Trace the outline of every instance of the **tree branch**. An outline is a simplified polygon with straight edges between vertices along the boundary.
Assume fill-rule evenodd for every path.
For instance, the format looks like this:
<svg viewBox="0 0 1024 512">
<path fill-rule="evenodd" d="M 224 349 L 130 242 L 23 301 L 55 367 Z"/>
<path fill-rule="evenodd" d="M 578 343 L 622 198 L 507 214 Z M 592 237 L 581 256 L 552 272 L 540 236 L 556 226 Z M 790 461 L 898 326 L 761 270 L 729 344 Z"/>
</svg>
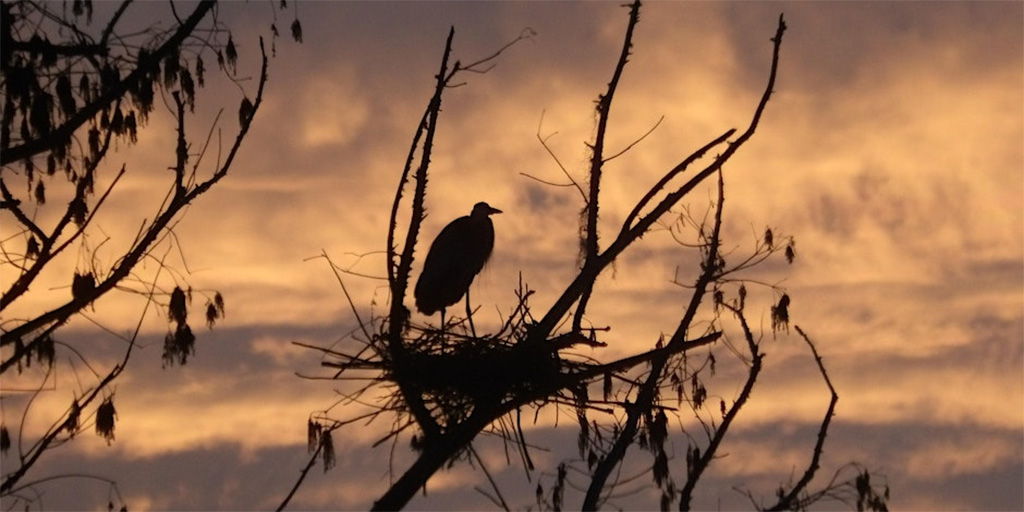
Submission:
<svg viewBox="0 0 1024 512">
<path fill-rule="evenodd" d="M 724 416 L 722 423 L 714 432 L 709 444 L 689 469 L 686 482 L 680 492 L 680 498 L 679 511 L 690 511 L 692 494 L 700 478 L 716 455 L 717 450 L 739 412 L 749 398 L 762 368 L 763 355 L 754 339 L 754 335 L 750 329 L 742 310 L 723 305 L 734 312 L 739 320 L 752 357 L 751 365 L 744 386 L 732 405 Z"/>
<path fill-rule="evenodd" d="M 425 136 L 419 164 L 415 176 L 415 188 L 412 203 L 410 223 L 397 269 L 389 283 L 391 287 L 391 304 L 388 331 L 388 355 L 396 368 L 402 368 L 406 360 L 406 353 L 403 336 L 409 313 L 404 304 L 417 239 L 422 221 L 425 216 L 424 205 L 430 160 L 444 88 L 452 75 L 447 72 L 454 34 L 454 26 L 449 32 L 436 81 L 435 91 L 428 105 L 427 111 L 414 139 L 414 144 L 410 152 L 410 161 L 416 147 L 415 142 L 422 132 Z M 424 434 L 426 445 L 439 436 L 440 427 L 430 414 L 420 395 L 411 382 L 398 378 L 396 382 L 405 401 Z M 401 195 L 400 186 L 392 212 L 396 213 Z M 402 185 L 406 180 L 407 172 L 403 172 Z M 389 241 L 389 253 L 393 250 Z"/>
<path fill-rule="evenodd" d="M 778 29 L 772 40 L 774 44 L 773 59 L 767 85 L 757 108 L 747 129 L 721 154 L 708 166 L 657 204 L 652 211 L 637 220 L 632 227 L 622 230 L 612 244 L 599 255 L 591 265 L 584 265 L 579 274 L 535 327 L 538 333 L 550 333 L 572 305 L 582 294 L 590 282 L 621 253 L 650 229 L 653 224 L 699 184 L 723 167 L 732 156 L 754 133 L 767 103 L 773 91 L 779 60 L 779 51 L 786 26 L 783 18 L 780 14 Z M 704 147 L 712 147 L 713 143 Z"/>
<path fill-rule="evenodd" d="M 223 178 L 227 173 L 242 143 L 251 123 L 246 123 L 242 127 L 223 164 L 210 178 L 187 191 L 175 186 L 175 192 L 166 208 L 156 218 L 143 235 L 116 265 L 112 268 L 107 277 L 83 297 L 75 297 L 67 303 L 36 318 L 16 327 L 4 335 L 2 343 L 5 345 L 19 342 L 28 334 L 47 325 L 61 325 L 84 307 L 112 289 L 126 277 L 140 260 L 147 255 L 151 247 L 181 210 Z M 268 59 L 261 40 L 262 62 L 261 77 L 252 111 L 253 117 L 261 104 L 267 76 Z M 1 364 L 0 373 L 6 370 L 20 358 L 17 354 Z"/>
<path fill-rule="evenodd" d="M 82 125 L 134 87 L 140 79 L 154 72 L 167 55 L 176 52 L 185 39 L 193 32 L 198 24 L 211 10 L 216 2 L 212 0 L 202 0 L 193 12 L 166 41 L 145 59 L 139 61 L 135 69 L 123 79 L 119 81 L 94 100 L 79 110 L 62 125 L 51 131 L 48 137 L 29 140 L 5 150 L 0 156 L 0 165 L 7 165 L 33 156 L 49 150 L 58 145 L 64 144 Z"/>
<path fill-rule="evenodd" d="M 819 468 L 825 440 L 838 399 L 838 395 L 828 376 L 822 360 L 817 351 L 814 344 L 799 326 L 795 326 L 796 331 L 804 339 L 811 351 L 820 372 L 831 394 L 830 403 L 818 432 L 817 439 L 810 462 L 802 477 L 790 491 L 781 496 L 776 504 L 766 510 L 775 511 L 792 509 L 795 503 L 798 503 L 800 494 L 805 490 Z"/>
<path fill-rule="evenodd" d="M 599 253 L 599 235 L 598 228 L 600 185 L 605 160 L 604 155 L 604 147 L 611 107 L 618 84 L 629 58 L 634 29 L 639 20 L 640 0 L 635 0 L 630 7 L 629 18 L 621 52 L 606 92 L 598 98 L 596 109 L 598 116 L 598 126 L 591 152 L 591 158 L 589 176 L 589 190 L 586 205 L 587 220 L 585 233 L 583 267 L 593 264 Z M 573 331 L 579 331 L 593 288 L 594 280 L 588 280 L 584 284 L 573 321 Z"/>
<path fill-rule="evenodd" d="M 156 284 L 163 266 L 162 258 L 147 295 L 147 301 L 121 362 L 115 365 L 111 370 L 97 385 L 92 391 L 87 393 L 80 399 L 76 399 L 73 406 L 54 424 L 47 431 L 32 447 L 27 454 L 21 457 L 21 466 L 16 470 L 5 475 L 3 481 L 0 485 L 0 495 L 6 495 L 12 492 L 14 486 L 20 481 L 39 458 L 57 439 L 61 432 L 67 431 L 73 436 L 78 419 L 73 409 L 82 410 L 98 397 L 102 391 L 120 375 L 126 367 L 147 313 L 155 295 Z"/>
<path fill-rule="evenodd" d="M 658 387 L 662 380 L 662 374 L 669 359 L 668 354 L 652 361 L 650 373 L 638 392 L 635 407 L 626 410 L 627 419 L 608 454 L 599 461 L 593 473 L 583 506 L 583 510 L 596 510 L 599 504 L 600 496 L 613 469 L 619 465 L 625 456 L 627 448 L 632 444 L 638 430 L 640 418 L 644 415 L 648 415 L 657 398 Z M 716 278 L 720 244 L 720 235 L 724 202 L 724 179 L 719 172 L 718 189 L 719 197 L 707 254 L 702 265 L 702 271 L 697 280 L 687 308 L 667 346 L 674 347 L 684 340 L 695 317 L 707 289 Z"/>
</svg>

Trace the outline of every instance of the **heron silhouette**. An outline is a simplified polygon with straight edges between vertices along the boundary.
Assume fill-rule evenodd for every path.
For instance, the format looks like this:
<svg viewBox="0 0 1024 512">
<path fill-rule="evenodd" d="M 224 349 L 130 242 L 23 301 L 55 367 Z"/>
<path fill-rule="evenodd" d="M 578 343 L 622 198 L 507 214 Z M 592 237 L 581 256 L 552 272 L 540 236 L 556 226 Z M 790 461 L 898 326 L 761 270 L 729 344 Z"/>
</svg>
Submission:
<svg viewBox="0 0 1024 512">
<path fill-rule="evenodd" d="M 417 310 L 429 316 L 440 310 L 442 329 L 444 325 L 445 309 L 466 296 L 467 318 L 475 335 L 470 313 L 469 288 L 476 275 L 481 271 L 491 254 L 494 242 L 494 230 L 490 215 L 503 212 L 483 202 L 475 204 L 470 215 L 457 218 L 443 228 L 431 245 L 414 291 Z"/>
</svg>

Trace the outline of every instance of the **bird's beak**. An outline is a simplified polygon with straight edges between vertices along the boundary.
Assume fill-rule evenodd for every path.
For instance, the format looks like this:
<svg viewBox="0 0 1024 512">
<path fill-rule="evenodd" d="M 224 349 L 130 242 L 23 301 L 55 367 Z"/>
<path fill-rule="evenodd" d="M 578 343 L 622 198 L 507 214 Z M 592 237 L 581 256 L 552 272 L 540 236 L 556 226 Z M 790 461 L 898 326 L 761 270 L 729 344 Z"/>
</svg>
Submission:
<svg viewBox="0 0 1024 512">
<path fill-rule="evenodd" d="M 503 213 L 503 211 L 492 207 L 489 207 L 489 214 L 498 214 Z"/>
</svg>

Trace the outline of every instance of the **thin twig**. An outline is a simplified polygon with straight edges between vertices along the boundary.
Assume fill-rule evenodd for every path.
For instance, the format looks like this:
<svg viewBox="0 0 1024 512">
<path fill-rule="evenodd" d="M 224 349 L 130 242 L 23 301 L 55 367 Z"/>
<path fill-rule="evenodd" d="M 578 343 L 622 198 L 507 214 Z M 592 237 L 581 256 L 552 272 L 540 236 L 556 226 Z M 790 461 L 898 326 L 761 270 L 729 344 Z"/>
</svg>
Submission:
<svg viewBox="0 0 1024 512">
<path fill-rule="evenodd" d="M 469 449 L 470 454 L 475 458 L 480 467 L 490 484 L 496 495 L 493 497 L 484 493 L 483 494 L 493 501 L 497 500 L 496 504 L 500 506 L 506 512 L 510 510 L 510 509 L 501 492 L 500 489 L 488 470 L 482 459 L 473 447 L 470 444 Z"/>
<path fill-rule="evenodd" d="M 541 129 L 544 118 L 545 112 L 542 110 L 536 134 L 537 139 L 545 150 L 558 166 L 561 171 L 570 180 L 570 185 L 576 188 L 585 204 L 587 200 L 587 196 L 581 185 L 575 180 L 554 152 L 546 142 L 559 132 L 554 132 L 544 137 L 541 136 Z M 532 178 L 543 183 L 549 183 L 537 178 Z M 553 184 L 551 185 L 560 186 L 568 186 L 561 184 Z M 528 178 L 533 176 L 526 175 Z"/>
<path fill-rule="evenodd" d="M 280 512 L 285 509 L 290 501 L 297 492 L 307 475 L 318 459 L 323 449 L 323 443 L 318 442 L 316 449 L 311 455 L 305 467 L 301 470 L 298 478 L 288 493 L 276 509 L 277 512 Z"/>
<path fill-rule="evenodd" d="M 617 153 L 604 158 L 604 164 L 626 153 L 653 133 L 660 125 L 664 121 L 665 117 L 663 114 L 658 120 L 650 129 Z"/>
<path fill-rule="evenodd" d="M 828 376 L 822 359 L 819 355 L 814 344 L 799 326 L 795 326 L 795 329 L 808 345 L 820 372 L 831 394 L 830 404 L 825 414 L 817 435 L 817 441 L 814 448 L 812 457 L 800 480 L 786 493 L 779 497 L 778 503 L 765 510 L 789 510 L 797 501 L 815 475 L 820 466 L 820 461 L 826 436 L 833 416 L 838 399 L 838 395 Z"/>
<path fill-rule="evenodd" d="M 591 146 L 591 159 L 589 173 L 589 190 L 585 204 L 586 222 L 583 244 L 583 266 L 587 267 L 595 264 L 599 254 L 599 235 L 598 228 L 600 187 L 603 171 L 605 141 L 612 104 L 618 84 L 629 58 L 634 30 L 639 21 L 640 0 L 635 0 L 630 7 L 630 14 L 621 52 L 606 92 L 599 96 L 596 107 L 598 122 L 594 142 Z M 594 279 L 588 279 L 582 283 L 582 288 L 573 320 L 573 331 L 579 331 L 593 289 Z"/>
</svg>

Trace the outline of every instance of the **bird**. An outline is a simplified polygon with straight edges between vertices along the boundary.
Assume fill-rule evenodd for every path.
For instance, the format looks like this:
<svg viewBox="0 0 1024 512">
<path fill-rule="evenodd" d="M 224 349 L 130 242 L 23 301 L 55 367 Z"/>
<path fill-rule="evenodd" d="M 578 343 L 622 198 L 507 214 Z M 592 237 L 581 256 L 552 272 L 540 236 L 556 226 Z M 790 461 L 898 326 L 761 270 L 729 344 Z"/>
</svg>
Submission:
<svg viewBox="0 0 1024 512">
<path fill-rule="evenodd" d="M 443 324 L 446 308 L 456 303 L 465 295 L 467 299 L 467 318 L 469 310 L 468 294 L 471 283 L 489 259 L 494 245 L 494 227 L 489 215 L 503 213 L 485 202 L 477 202 L 470 215 L 459 217 L 443 228 L 431 245 L 416 285 L 414 294 L 417 310 L 429 316 L 440 310 Z"/>
</svg>

